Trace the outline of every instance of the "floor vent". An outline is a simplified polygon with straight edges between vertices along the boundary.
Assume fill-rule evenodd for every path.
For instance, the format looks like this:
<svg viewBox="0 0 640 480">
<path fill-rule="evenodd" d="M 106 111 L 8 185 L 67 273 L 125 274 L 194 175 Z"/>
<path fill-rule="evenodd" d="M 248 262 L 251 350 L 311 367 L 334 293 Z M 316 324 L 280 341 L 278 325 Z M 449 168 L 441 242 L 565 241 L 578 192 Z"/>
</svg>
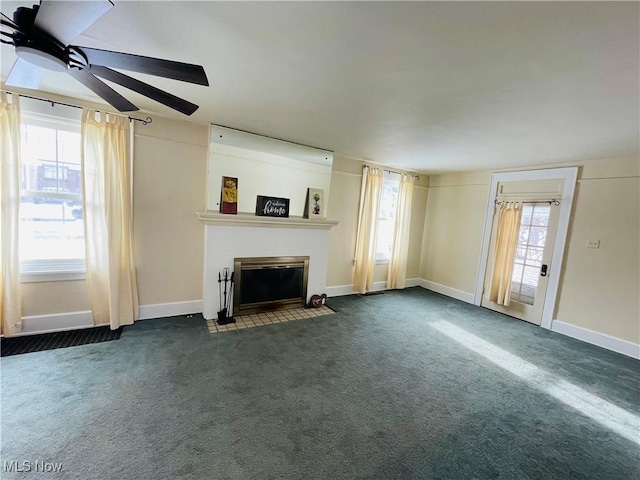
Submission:
<svg viewBox="0 0 640 480">
<path fill-rule="evenodd" d="M 8 356 L 69 347 L 116 340 L 120 338 L 123 328 L 123 326 L 115 330 L 111 330 L 109 326 L 103 326 L 77 330 L 7 338 L 2 338 L 0 342 L 0 356 L 4 357 Z"/>
</svg>

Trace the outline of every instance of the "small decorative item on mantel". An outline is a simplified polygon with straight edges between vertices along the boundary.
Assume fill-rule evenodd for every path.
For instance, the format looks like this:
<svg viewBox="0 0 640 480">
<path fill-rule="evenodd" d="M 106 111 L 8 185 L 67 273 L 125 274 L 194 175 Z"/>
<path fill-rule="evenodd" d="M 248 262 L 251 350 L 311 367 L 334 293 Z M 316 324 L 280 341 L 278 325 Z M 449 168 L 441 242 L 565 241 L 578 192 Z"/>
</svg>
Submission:
<svg viewBox="0 0 640 480">
<path fill-rule="evenodd" d="M 255 216 L 283 217 L 288 218 L 289 216 L 289 205 L 290 199 L 284 198 L 257 195 L 256 208 Z"/>
<path fill-rule="evenodd" d="M 220 205 L 220 213 L 227 214 L 237 214 L 238 190 L 238 178 L 223 176 L 222 179 L 222 183 Z"/>
<path fill-rule="evenodd" d="M 324 207 L 324 192 L 322 189 L 312 188 L 308 188 L 303 217 L 306 218 L 316 218 L 321 219 L 325 218 Z"/>
</svg>

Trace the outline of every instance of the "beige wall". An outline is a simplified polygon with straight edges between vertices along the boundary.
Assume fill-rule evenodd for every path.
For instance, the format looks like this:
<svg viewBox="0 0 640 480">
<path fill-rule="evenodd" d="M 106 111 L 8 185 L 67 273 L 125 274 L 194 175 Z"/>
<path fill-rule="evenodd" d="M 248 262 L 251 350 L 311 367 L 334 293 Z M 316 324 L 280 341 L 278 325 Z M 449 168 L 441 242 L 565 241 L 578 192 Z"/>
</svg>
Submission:
<svg viewBox="0 0 640 480">
<path fill-rule="evenodd" d="M 356 238 L 356 230 L 360 197 L 362 163 L 335 156 L 334 157 L 329 200 L 327 212 L 327 218 L 340 222 L 330 230 L 329 244 L 327 286 L 352 285 L 353 260 Z"/>
<path fill-rule="evenodd" d="M 202 281 L 204 246 L 203 226 L 196 218 L 193 212 L 205 210 L 208 142 L 208 127 L 195 125 L 156 117 L 149 126 L 136 126 L 134 149 L 134 240 L 140 304 L 147 305 L 198 300 L 202 298 Z M 341 222 L 331 230 L 329 252 L 328 286 L 352 285 L 352 261 L 355 242 L 361 181 L 362 161 L 336 157 L 333 166 L 328 213 L 328 218 Z M 22 283 L 23 316 L 42 315 L 89 310 L 85 281 L 80 281 Z M 423 177 L 416 186 L 413 201 L 407 277 L 416 279 L 419 275 L 427 194 L 428 177 Z M 387 265 L 376 265 L 374 281 L 386 281 Z"/>
<path fill-rule="evenodd" d="M 336 227 L 332 228 L 330 235 L 329 254 L 329 265 L 327 279 L 327 286 L 347 286 L 353 284 L 353 258 L 355 247 L 362 176 L 363 161 L 334 156 L 328 212 L 328 218 L 340 222 Z M 421 241 L 424 224 L 427 194 L 428 177 L 422 175 L 415 188 L 412 203 L 411 230 L 409 245 L 407 272 L 407 278 L 417 278 L 419 274 L 422 241 Z M 387 271 L 387 264 L 380 264 L 375 266 L 374 275 L 374 282 L 386 281 Z"/>
<path fill-rule="evenodd" d="M 636 343 L 640 341 L 640 195 L 640 161 L 636 159 L 594 161 L 580 165 L 577 189 L 567 243 L 555 319 Z M 430 180 L 423 246 L 421 275 L 424 279 L 471 294 L 475 291 L 491 172 L 470 172 L 472 173 L 431 176 Z M 586 240 L 601 240 L 600 249 L 586 249 Z"/>
<path fill-rule="evenodd" d="M 420 275 L 423 279 L 458 290 L 469 293 L 474 291 L 480 254 L 490 179 L 490 172 L 478 172 L 476 173 L 440 175 L 430 177 L 422 251 L 422 260 Z"/>
<path fill-rule="evenodd" d="M 636 159 L 592 161 L 581 165 L 555 316 L 558 320 L 636 343 L 640 341 L 640 161 Z M 208 127 L 156 117 L 149 126 L 136 126 L 134 169 L 134 240 L 141 305 L 200 300 L 202 295 L 203 227 L 193 213 L 205 209 L 208 139 Z M 472 295 L 475 290 L 491 171 L 422 177 L 414 192 L 407 278 L 419 277 Z M 340 221 L 330 234 L 327 286 L 351 285 L 361 179 L 362 161 L 335 156 L 327 217 Z M 23 316 L 29 316 L 89 310 L 85 281 L 22 283 Z M 386 265 L 377 265 L 374 281 L 386 281 Z M 601 240 L 600 249 L 585 249 L 586 240 Z"/>
<path fill-rule="evenodd" d="M 134 237 L 140 304 L 145 305 L 197 300 L 202 299 L 202 281 L 204 258 L 204 227 L 196 217 L 194 212 L 205 210 L 206 198 L 207 158 L 209 138 L 208 127 L 157 118 L 151 125 L 137 128 L 135 143 L 134 186 Z"/>
<path fill-rule="evenodd" d="M 583 165 L 579 176 L 562 277 L 555 319 L 636 343 L 640 342 L 640 162 L 636 159 L 627 161 L 596 162 Z M 586 249 L 586 240 L 600 240 L 600 249 Z"/>
<path fill-rule="evenodd" d="M 194 215 L 195 211 L 204 210 L 206 198 L 206 168 L 208 145 L 208 127 L 155 117 L 152 123 L 146 126 L 136 125 L 134 148 L 134 240 L 140 301 L 142 305 L 198 300 L 202 298 L 203 244 L 203 226 Z M 23 316 L 42 315 L 89 310 L 85 281 L 25 283 L 21 284 Z"/>
<path fill-rule="evenodd" d="M 90 310 L 87 294 L 86 283 L 83 279 L 82 281 L 66 281 L 27 283 L 21 283 L 22 311 L 23 317 L 82 311 Z"/>
</svg>

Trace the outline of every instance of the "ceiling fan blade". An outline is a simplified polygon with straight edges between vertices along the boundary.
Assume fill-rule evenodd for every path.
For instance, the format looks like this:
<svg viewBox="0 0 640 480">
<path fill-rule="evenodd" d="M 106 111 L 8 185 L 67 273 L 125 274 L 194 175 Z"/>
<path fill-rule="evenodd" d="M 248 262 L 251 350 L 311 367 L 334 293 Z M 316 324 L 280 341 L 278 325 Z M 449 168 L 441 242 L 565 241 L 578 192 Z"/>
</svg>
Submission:
<svg viewBox="0 0 640 480">
<path fill-rule="evenodd" d="M 45 70 L 22 59 L 18 58 L 14 64 L 6 80 L 6 86 L 21 87 L 31 89 L 38 89 L 45 73 Z"/>
<path fill-rule="evenodd" d="M 16 30 L 20 31 L 20 27 L 11 19 L 5 15 L 6 14 L 0 12 L 2 25 L 6 25 Z"/>
<path fill-rule="evenodd" d="M 99 65 L 163 77 L 176 80 L 207 86 L 209 85 L 206 74 L 202 66 L 167 60 L 124 53 L 85 47 L 77 47 L 85 54 L 90 64 Z"/>
<path fill-rule="evenodd" d="M 95 93 L 119 111 L 123 112 L 140 110 L 136 106 L 106 84 L 97 78 L 86 70 L 79 70 L 71 67 L 68 72 L 71 76 L 77 80 Z"/>
<path fill-rule="evenodd" d="M 95 75 L 107 80 L 118 84 L 143 95 L 165 105 L 186 115 L 190 115 L 197 110 L 199 106 L 131 77 L 106 67 L 98 65 L 91 65 L 89 71 Z"/>
<path fill-rule="evenodd" d="M 51 0 L 41 0 L 40 5 L 35 20 L 34 25 L 56 39 L 65 46 L 77 37 L 114 6 L 110 0 L 77 1 L 61 0 L 57 1 Z"/>
</svg>

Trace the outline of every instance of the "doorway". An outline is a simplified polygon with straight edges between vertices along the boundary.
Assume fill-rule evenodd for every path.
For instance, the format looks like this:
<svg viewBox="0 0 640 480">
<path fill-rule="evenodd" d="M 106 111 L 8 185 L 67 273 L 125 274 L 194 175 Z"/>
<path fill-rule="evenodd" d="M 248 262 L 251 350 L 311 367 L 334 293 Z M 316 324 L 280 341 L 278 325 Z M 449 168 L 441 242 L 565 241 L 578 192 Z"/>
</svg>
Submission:
<svg viewBox="0 0 640 480">
<path fill-rule="evenodd" d="M 564 250 L 577 174 L 577 167 L 533 171 L 493 174 L 486 217 L 481 260 L 474 299 L 474 304 L 550 329 L 555 307 Z M 495 263 L 499 210 L 504 203 L 515 205 L 521 211 L 514 248 L 513 266 L 510 272 L 504 295 L 509 301 L 490 300 L 489 290 Z"/>
<path fill-rule="evenodd" d="M 486 293 L 490 284 L 496 245 L 496 236 L 498 208 L 495 209 L 487 270 L 484 281 L 485 285 L 481 305 L 487 308 L 539 325 L 542 319 L 542 311 L 547 292 L 548 282 L 548 271 L 553 255 L 553 250 L 557 228 L 560 201 L 553 199 L 548 201 L 544 200 L 519 202 L 522 211 L 518 229 L 516 249 L 512 272 L 509 284 L 509 305 L 507 306 L 491 301 Z M 496 207 L 509 200 L 505 198 L 500 201 L 496 200 Z"/>
</svg>

